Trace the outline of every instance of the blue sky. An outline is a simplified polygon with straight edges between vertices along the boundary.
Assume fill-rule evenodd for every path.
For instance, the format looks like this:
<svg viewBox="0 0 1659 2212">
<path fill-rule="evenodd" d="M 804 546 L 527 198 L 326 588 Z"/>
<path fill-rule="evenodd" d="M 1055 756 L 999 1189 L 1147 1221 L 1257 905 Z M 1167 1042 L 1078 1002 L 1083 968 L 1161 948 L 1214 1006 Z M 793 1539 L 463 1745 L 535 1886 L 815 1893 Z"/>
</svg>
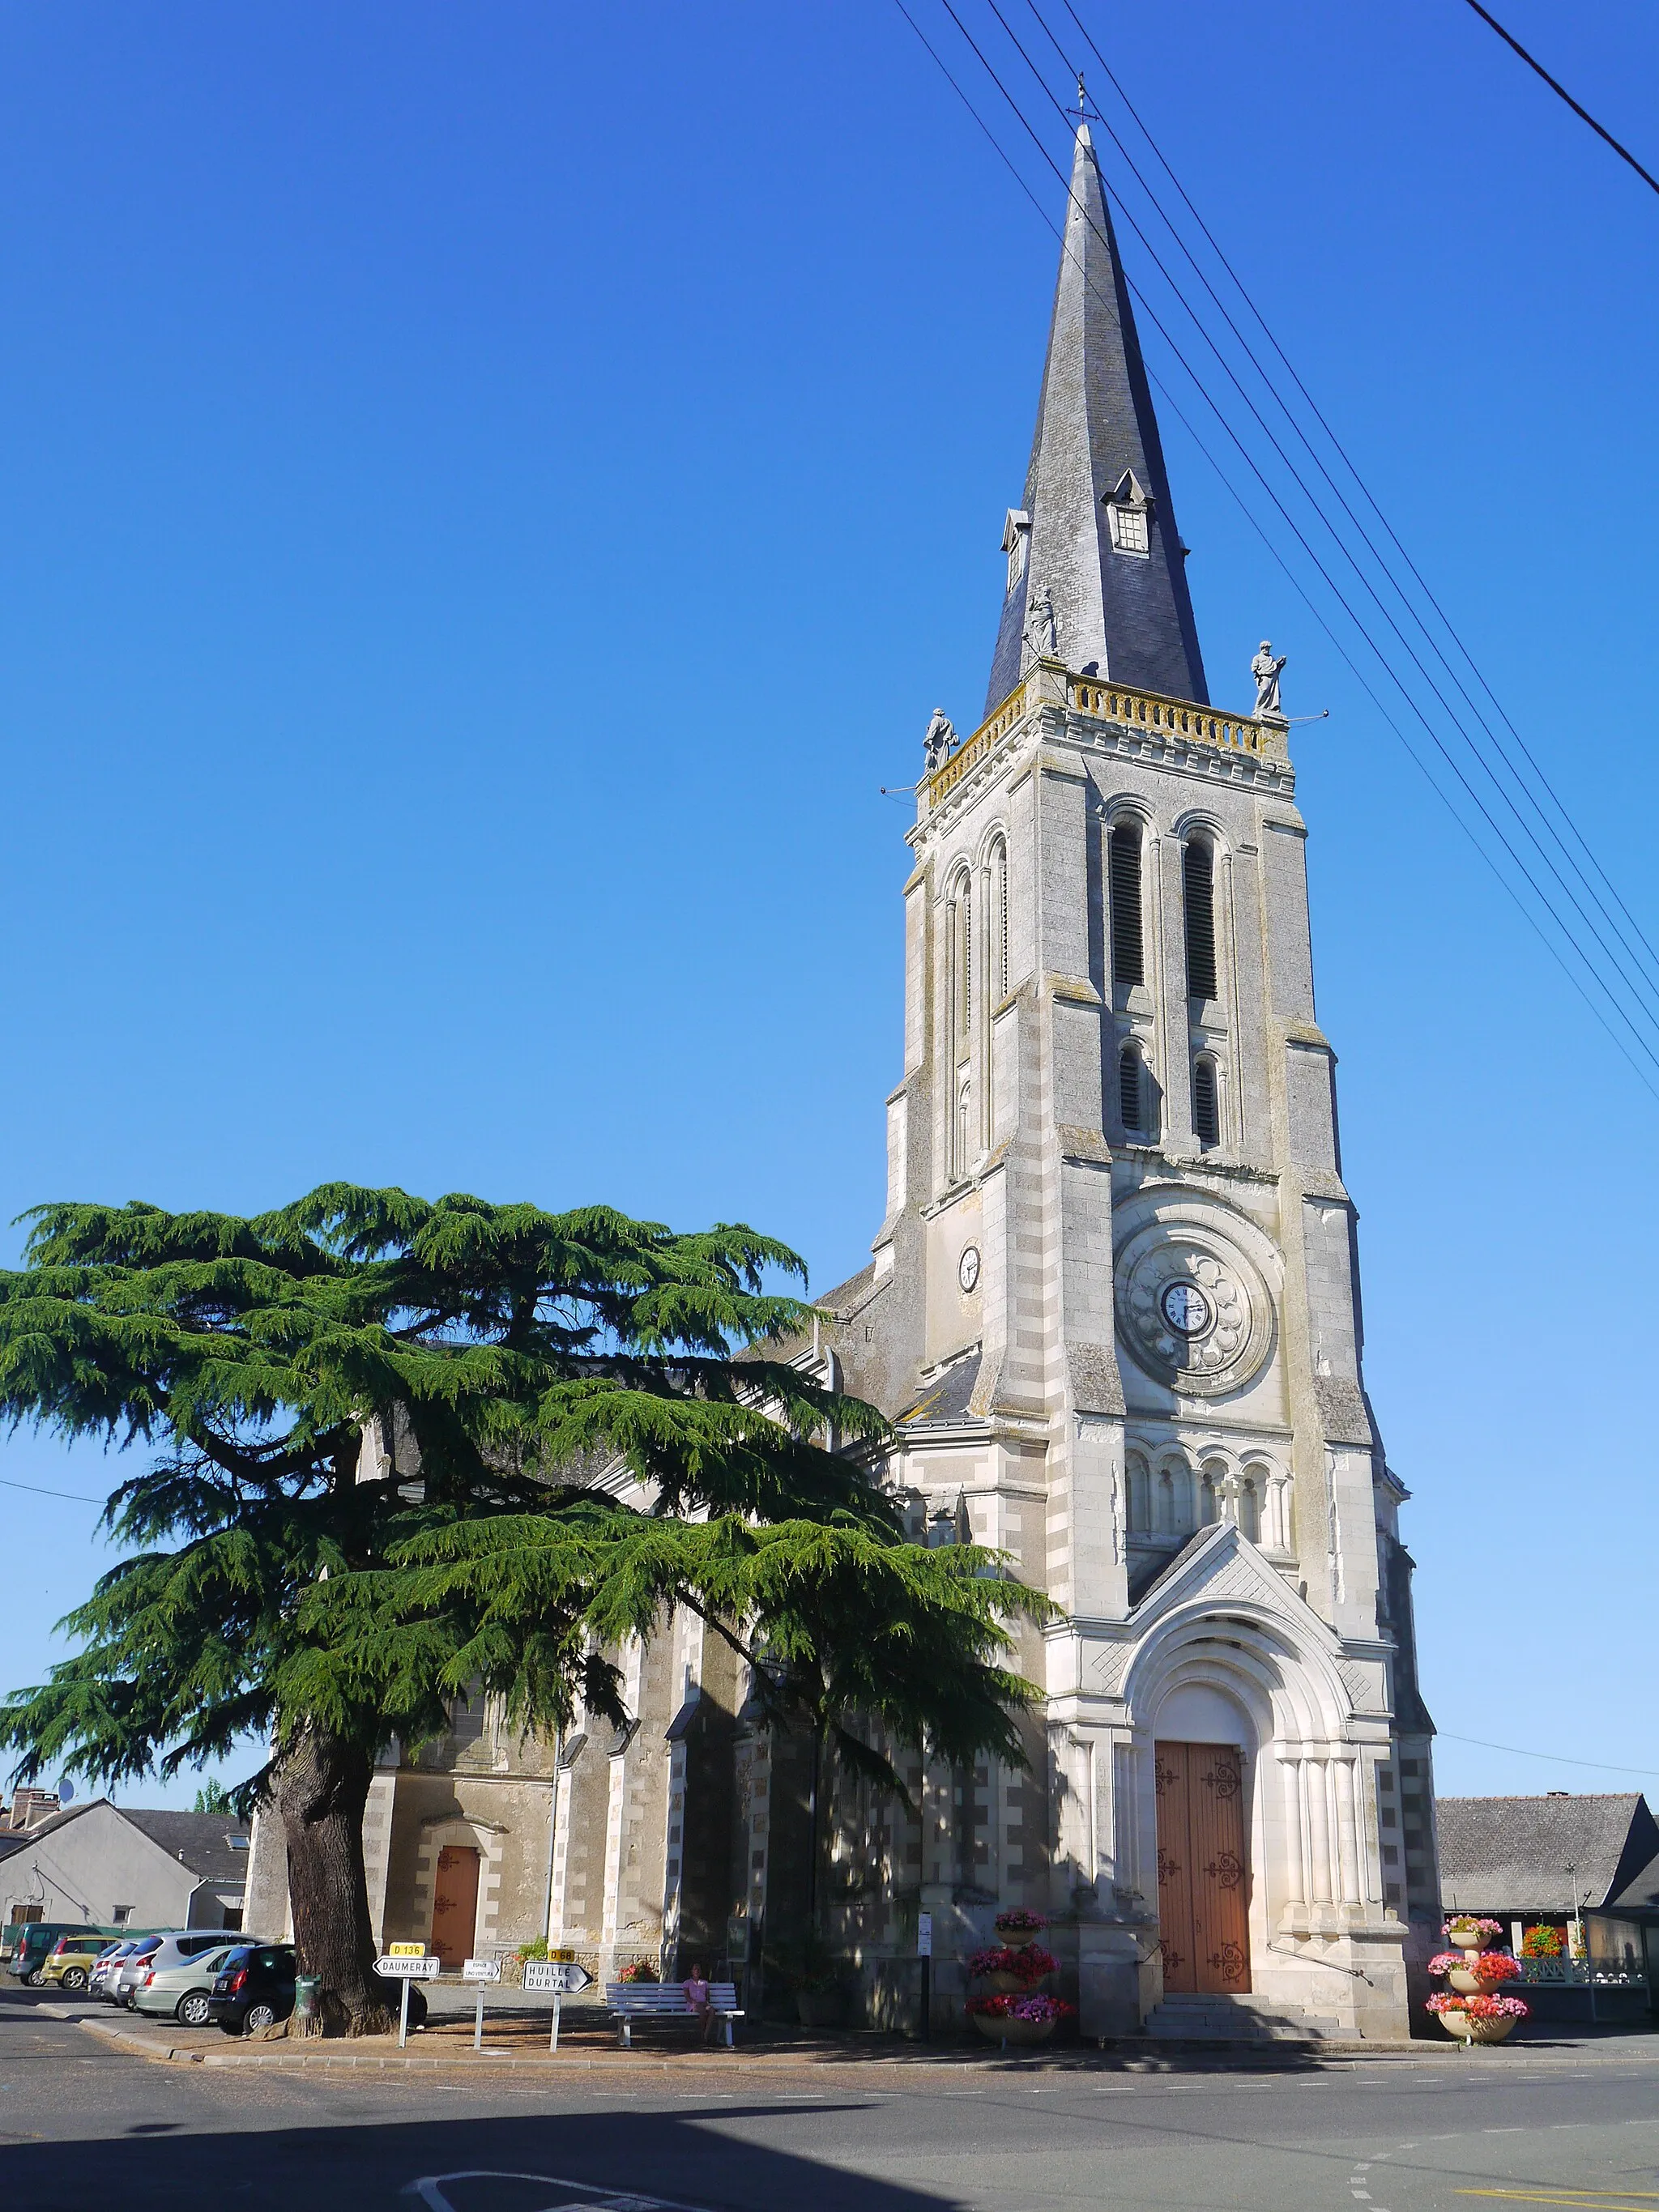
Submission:
<svg viewBox="0 0 1659 2212">
<path fill-rule="evenodd" d="M 258 1209 L 332 1176 L 565 1204 L 596 1196 L 684 1226 L 743 1217 L 795 1243 L 825 1288 L 860 1266 L 881 1213 L 882 1099 L 898 1073 L 903 806 L 930 708 L 977 720 L 1000 597 L 1002 514 L 1024 478 L 1056 248 L 887 0 L 788 9 L 766 5 L 0 5 L 0 733 L 4 737 L 2 1218 L 60 1195 Z M 1177 424 L 1164 428 L 1213 693 L 1243 706 L 1257 638 L 1290 653 L 1289 711 L 1332 714 L 1295 738 L 1310 842 L 1321 1017 L 1340 1052 L 1346 1172 L 1361 1210 L 1369 1380 L 1407 1508 L 1442 1790 L 1636 1786 L 1559 1757 L 1659 1771 L 1644 1572 L 1659 1538 L 1650 1421 L 1656 1108 L 1495 890 Z M 1117 72 L 1650 933 L 1656 313 L 1659 204 L 1455 0 L 1392 7 L 1183 0 L 1133 12 L 1078 0 Z M 1513 28 L 1654 166 L 1659 24 L 1630 0 L 1574 10 L 1509 0 Z M 55 1620 L 102 1563 L 86 1507 L 5 1490 L 0 1686 L 40 1679 Z M 106 1463 L 19 1437 L 3 1453 L 9 1480 L 101 1494 Z"/>
</svg>

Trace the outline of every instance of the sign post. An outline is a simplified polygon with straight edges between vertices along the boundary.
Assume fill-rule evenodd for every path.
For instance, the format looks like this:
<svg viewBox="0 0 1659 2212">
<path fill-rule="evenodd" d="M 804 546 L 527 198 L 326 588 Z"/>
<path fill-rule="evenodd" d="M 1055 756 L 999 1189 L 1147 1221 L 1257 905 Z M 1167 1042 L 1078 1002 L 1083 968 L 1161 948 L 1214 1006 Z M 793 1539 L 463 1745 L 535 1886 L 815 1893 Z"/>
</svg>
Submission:
<svg viewBox="0 0 1659 2212">
<path fill-rule="evenodd" d="M 552 1993 L 554 2000 L 550 2051 L 557 2052 L 562 1996 L 577 1993 L 591 1985 L 593 1977 L 574 1960 L 548 1960 L 526 1961 L 523 1985 L 527 1992 Z"/>
<path fill-rule="evenodd" d="M 483 1991 L 485 1984 L 499 1984 L 501 1978 L 501 1962 L 499 1958 L 492 1960 L 467 1959 L 462 1969 L 462 1980 L 476 1984 L 476 2003 L 474 2050 L 481 2051 L 483 2014 Z"/>
<path fill-rule="evenodd" d="M 918 1916 L 918 1954 L 921 1964 L 921 2008 L 920 2036 L 922 2040 L 931 2040 L 931 1966 L 933 1948 L 933 1915 L 922 1911 Z"/>
<path fill-rule="evenodd" d="M 441 1971 L 441 1962 L 438 1958 L 424 1956 L 424 1946 L 412 1945 L 392 1945 L 386 1955 L 375 1960 L 375 1971 L 381 1978 L 400 1980 L 403 1985 L 400 2001 L 398 2048 L 406 2048 L 410 1984 L 412 1980 L 435 1978 Z"/>
</svg>

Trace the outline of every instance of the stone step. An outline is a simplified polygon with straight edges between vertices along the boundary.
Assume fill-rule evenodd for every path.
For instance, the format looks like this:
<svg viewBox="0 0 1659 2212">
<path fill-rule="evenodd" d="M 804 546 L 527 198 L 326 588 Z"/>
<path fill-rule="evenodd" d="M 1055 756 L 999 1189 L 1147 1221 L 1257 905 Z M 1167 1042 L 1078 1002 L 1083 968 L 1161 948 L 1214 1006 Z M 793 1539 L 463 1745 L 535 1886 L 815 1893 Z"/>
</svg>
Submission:
<svg viewBox="0 0 1659 2212">
<path fill-rule="evenodd" d="M 1177 1993 L 1168 1994 L 1147 2017 L 1141 2033 L 1153 2039 L 1208 2041 L 1317 2041 L 1336 2038 L 1341 2032 L 1335 2020 L 1304 2012 L 1298 2008 L 1243 1995 Z"/>
</svg>

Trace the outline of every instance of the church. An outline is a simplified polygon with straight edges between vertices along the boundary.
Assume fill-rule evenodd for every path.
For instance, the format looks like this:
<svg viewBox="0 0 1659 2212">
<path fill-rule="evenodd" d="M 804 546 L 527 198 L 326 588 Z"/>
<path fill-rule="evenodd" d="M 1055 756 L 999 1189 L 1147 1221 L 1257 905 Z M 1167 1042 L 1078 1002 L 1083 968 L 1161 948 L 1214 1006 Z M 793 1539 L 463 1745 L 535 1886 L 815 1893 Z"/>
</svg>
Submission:
<svg viewBox="0 0 1659 2212">
<path fill-rule="evenodd" d="M 687 1617 L 623 1658 L 631 1725 L 519 1741 L 482 1705 L 419 1755 L 387 1754 L 372 1793 L 365 1837 L 379 1932 L 462 1954 L 544 1937 L 608 1972 L 631 1956 L 734 1972 L 757 2011 L 813 1974 L 808 1926 L 862 2020 L 914 2020 L 919 1929 L 931 1919 L 935 2020 L 959 2021 L 968 1956 L 1015 1905 L 1040 1913 L 1085 2037 L 1224 2032 L 1243 2015 L 1316 2035 L 1402 2037 L 1439 1929 L 1429 1719 L 1419 1694 L 1401 1503 L 1363 1382 L 1355 1209 L 1341 1176 L 1333 1049 L 1316 1020 L 1304 840 L 1275 657 L 1262 646 L 1250 714 L 1211 703 L 1155 413 L 1089 128 L 1080 127 L 1029 476 L 1001 538 L 1006 579 L 982 724 L 963 740 L 934 717 L 903 888 L 904 1030 L 901 1079 L 886 1102 L 887 1201 L 867 1267 L 830 1294 L 803 1361 L 890 1415 L 898 1439 L 887 1469 L 921 1539 L 998 1547 L 1059 1609 L 1016 1662 L 1042 1688 L 1022 1769 L 908 1764 L 914 1814 L 863 1784 L 812 1773 L 810 1751 L 760 1723 L 732 1652 Z M 280 1833 L 261 1823 L 250 1875 L 249 1925 L 273 1927 L 284 1911 Z"/>
</svg>

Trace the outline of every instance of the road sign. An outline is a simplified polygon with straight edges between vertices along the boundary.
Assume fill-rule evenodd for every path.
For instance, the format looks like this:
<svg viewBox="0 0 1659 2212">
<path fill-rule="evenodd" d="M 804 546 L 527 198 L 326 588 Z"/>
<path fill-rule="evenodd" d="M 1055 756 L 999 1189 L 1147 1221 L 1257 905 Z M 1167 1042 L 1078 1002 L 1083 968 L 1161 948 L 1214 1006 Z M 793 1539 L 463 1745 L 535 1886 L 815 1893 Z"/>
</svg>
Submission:
<svg viewBox="0 0 1659 2212">
<path fill-rule="evenodd" d="M 573 1962 L 576 1960 L 576 1952 L 570 1948 L 557 1948 L 550 1950 L 547 1954 L 549 1960 L 553 1961 Z"/>
<path fill-rule="evenodd" d="M 572 1960 L 529 1960 L 525 1965 L 523 1985 L 526 1991 L 555 1994 L 560 1996 L 576 1993 L 592 1985 L 593 1978 L 584 1967 Z"/>
<path fill-rule="evenodd" d="M 375 1967 L 376 1973 L 386 1978 L 409 1980 L 435 1978 L 441 1972 L 441 1960 L 435 1957 L 392 1954 L 376 1960 Z"/>
<path fill-rule="evenodd" d="M 465 1961 L 461 1972 L 463 1981 L 480 1983 L 499 1983 L 501 1978 L 501 1960 L 498 1958 L 487 1960 L 470 1958 Z"/>
<path fill-rule="evenodd" d="M 396 1958 L 410 1957 L 418 1957 L 425 1955 L 427 1948 L 423 1942 L 403 1942 L 389 1944 L 387 1955 Z"/>
<path fill-rule="evenodd" d="M 928 1912 L 920 1912 L 918 1916 L 918 1932 L 917 1943 L 918 1957 L 931 1958 L 933 1952 L 933 1915 Z"/>
</svg>

